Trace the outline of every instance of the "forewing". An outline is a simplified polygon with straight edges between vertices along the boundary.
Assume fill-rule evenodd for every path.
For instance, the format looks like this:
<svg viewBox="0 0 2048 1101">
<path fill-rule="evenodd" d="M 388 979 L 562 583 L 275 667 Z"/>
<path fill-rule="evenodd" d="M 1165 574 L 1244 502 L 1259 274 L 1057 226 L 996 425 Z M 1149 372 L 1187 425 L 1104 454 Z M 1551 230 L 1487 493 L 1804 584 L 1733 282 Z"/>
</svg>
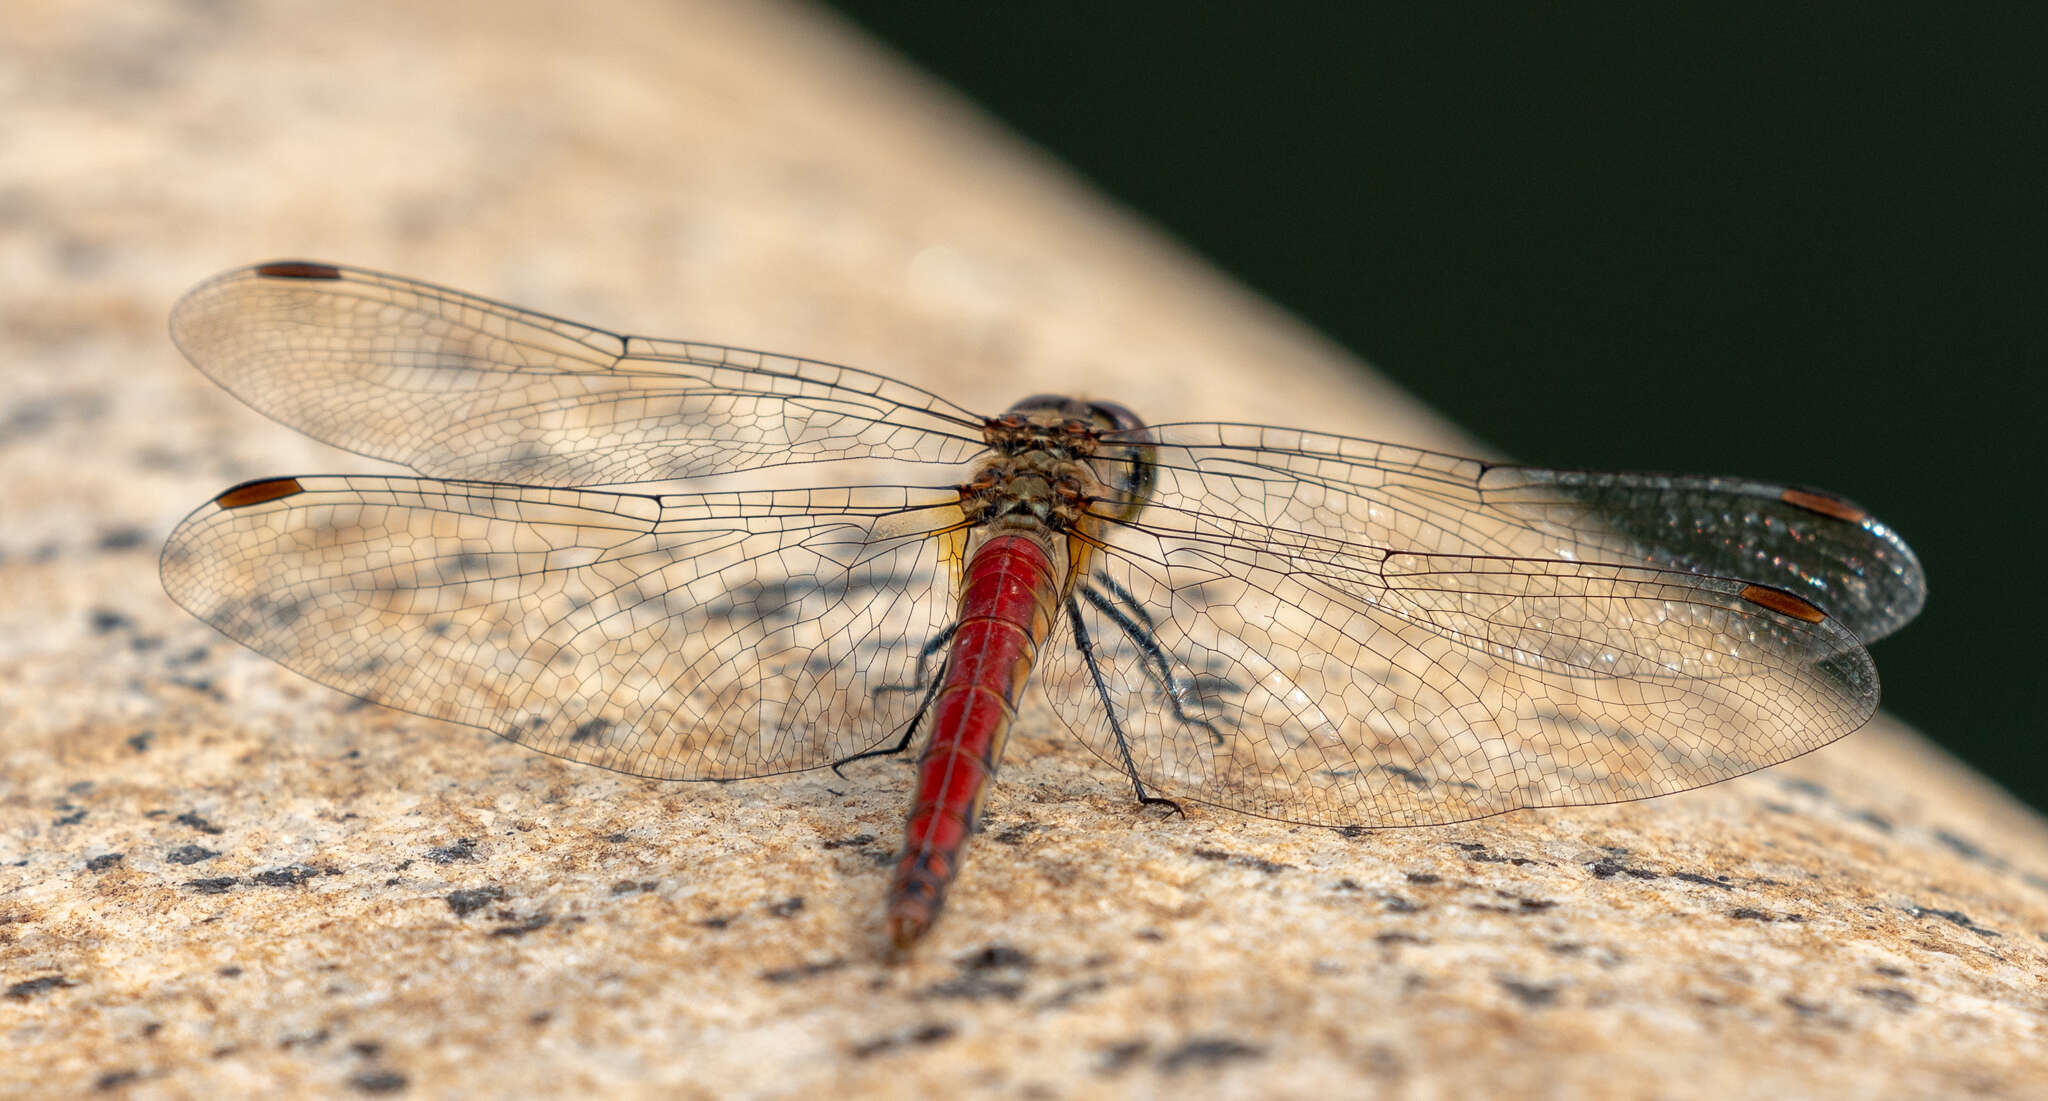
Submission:
<svg viewBox="0 0 2048 1101">
<path fill-rule="evenodd" d="M 1139 781 L 1161 794 L 1290 821 L 1372 827 L 1435 824 L 1526 808 L 1638 800 L 1731 778 L 1809 751 L 1856 730 L 1875 709 L 1879 685 L 1867 654 L 1842 624 L 1792 595 L 1746 582 L 1671 570 L 1542 559 L 1385 553 L 1289 531 L 1167 510 L 1113 534 L 1088 581 L 1073 607 L 1101 674 L 1100 688 L 1075 645 L 1052 647 L 1043 662 L 1048 698 L 1097 754 L 1123 769 L 1126 749 Z"/>
<path fill-rule="evenodd" d="M 178 603 L 225 634 L 307 677 L 372 702 L 477 727 L 554 756 L 658 779 L 730 779 L 818 767 L 898 736 L 921 702 L 920 650 L 949 618 L 952 586 L 931 533 L 958 521 L 957 494 L 888 488 L 654 496 L 401 478 L 322 476 L 256 482 L 229 490 L 184 520 L 166 544 L 161 565 L 165 588 Z"/>
<path fill-rule="evenodd" d="M 983 449 L 979 418 L 921 389 L 852 368 L 716 345 L 620 335 L 421 282 L 356 269 L 304 262 L 278 262 L 228 272 L 194 288 L 173 308 L 172 337 L 194 365 L 255 409 L 318 440 L 436 477 L 562 486 L 653 482 L 832 459 L 883 459 L 952 464 L 966 461 Z"/>
<path fill-rule="evenodd" d="M 1187 510 L 1401 552 L 1443 553 L 1639 565 L 1751 580 L 1792 592 L 1822 607 L 1865 643 L 1883 637 L 1913 618 L 1925 601 L 1926 582 L 1918 560 L 1895 531 L 1846 500 L 1815 491 L 1728 478 L 1555 470 L 1503 465 L 1354 438 L 1238 424 L 1178 424 L 1146 430 L 1157 440 L 1161 501 Z"/>
</svg>

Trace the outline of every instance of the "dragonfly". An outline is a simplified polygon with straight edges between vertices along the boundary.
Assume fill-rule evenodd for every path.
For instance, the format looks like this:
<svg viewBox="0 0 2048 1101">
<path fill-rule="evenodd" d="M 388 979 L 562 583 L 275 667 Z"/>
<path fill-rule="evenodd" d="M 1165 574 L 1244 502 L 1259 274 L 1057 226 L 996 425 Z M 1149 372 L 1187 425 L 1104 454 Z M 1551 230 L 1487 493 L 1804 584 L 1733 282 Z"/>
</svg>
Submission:
<svg viewBox="0 0 2048 1101">
<path fill-rule="evenodd" d="M 1523 809 L 1642 800 L 1744 775 L 1844 738 L 1875 712 L 1880 683 L 1865 645 L 1912 620 L 1926 598 L 1923 569 L 1900 535 L 1840 495 L 1737 478 L 1539 469 L 1312 431 L 1237 423 L 1148 423 L 1113 402 L 1039 395 L 987 416 L 880 373 L 742 348 L 623 335 L 425 283 L 328 263 L 283 260 L 230 271 L 197 286 L 173 307 L 172 338 L 195 366 L 254 409 L 321 442 L 411 469 L 414 476 L 305 475 L 254 480 L 223 491 L 178 524 L 161 554 L 161 581 L 174 601 L 230 638 L 313 680 L 372 703 L 477 728 L 554 757 L 661 781 L 728 781 L 830 767 L 917 748 L 915 788 L 884 916 L 891 950 L 906 951 L 933 927 L 976 827 L 1027 688 L 1146 805 L 1192 803 L 1296 823 L 1372 828 L 1452 823 Z"/>
</svg>

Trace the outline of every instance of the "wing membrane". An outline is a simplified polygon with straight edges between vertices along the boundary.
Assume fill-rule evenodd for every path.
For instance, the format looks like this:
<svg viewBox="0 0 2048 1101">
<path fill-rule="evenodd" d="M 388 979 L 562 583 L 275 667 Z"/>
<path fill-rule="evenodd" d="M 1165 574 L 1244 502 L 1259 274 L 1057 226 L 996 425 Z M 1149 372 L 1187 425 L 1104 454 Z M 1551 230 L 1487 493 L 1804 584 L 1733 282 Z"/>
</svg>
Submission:
<svg viewBox="0 0 2048 1101">
<path fill-rule="evenodd" d="M 320 264 L 279 262 L 227 273 L 191 291 L 173 311 L 172 334 L 193 363 L 258 410 L 310 436 L 429 476 L 274 479 L 231 489 L 181 523 L 163 552 L 164 586 L 188 611 L 294 670 L 370 701 L 483 728 L 555 756 L 661 779 L 728 779 L 819 767 L 898 736 L 920 705 L 956 588 L 945 534 L 963 522 L 952 467 L 984 456 L 983 419 L 923 390 L 851 368 L 713 345 L 623 336 L 412 280 Z M 1554 470 L 1502 465 L 1352 438 L 1240 424 L 1174 424 L 1132 435 L 1157 462 L 1157 492 L 1134 522 L 1102 517 L 1109 538 L 1069 606 L 1077 647 L 1049 646 L 1039 668 L 1050 701 L 1096 753 L 1165 794 L 1296 822 L 1380 826 L 1450 822 L 1520 808 L 1641 799 L 1736 776 L 1832 742 L 1868 719 L 1879 688 L 1863 645 L 1910 621 L 1926 597 L 1921 565 L 1893 531 L 1844 500 L 1810 491 L 1735 479 Z M 931 465 L 935 489 L 884 487 L 651 496 L 572 488 L 675 480 L 809 462 L 872 459 Z"/>
<path fill-rule="evenodd" d="M 887 487 L 654 497 L 408 478 L 306 477 L 252 484 L 224 494 L 180 523 L 161 559 L 165 588 L 180 604 L 230 637 L 319 682 L 376 703 L 482 728 L 545 753 L 636 775 L 665 779 L 729 779 L 817 767 L 872 747 L 900 732 L 921 701 L 919 650 L 950 616 L 953 585 L 929 533 L 958 522 L 957 495 Z"/>
<path fill-rule="evenodd" d="M 892 459 L 938 463 L 963 463 L 981 450 L 980 418 L 916 387 L 852 368 L 722 346 L 620 335 L 425 283 L 352 268 L 280 262 L 228 272 L 194 288 L 172 310 L 172 336 L 193 364 L 255 409 L 316 439 L 434 477 L 557 486 L 643 483 L 834 459 Z"/>
<path fill-rule="evenodd" d="M 1162 536 L 1152 524 L 1118 533 L 1090 584 L 1111 599 L 1075 601 L 1107 690 L 1097 693 L 1075 647 L 1054 647 L 1043 660 L 1047 698 L 1097 755 L 1123 768 L 1114 715 L 1140 780 L 1163 794 L 1290 821 L 1376 827 L 1446 823 L 1524 808 L 1614 802 L 1670 793 L 1737 776 L 1815 749 L 1858 728 L 1875 709 L 1879 684 L 1866 652 L 1840 622 L 1746 582 L 1670 570 L 1541 559 L 1361 552 L 1280 532 Z"/>
<path fill-rule="evenodd" d="M 1847 501 L 1812 491 L 1729 478 L 1555 470 L 1503 465 L 1354 438 L 1240 424 L 1177 424 L 1147 430 L 1159 441 L 1160 501 L 1178 509 L 1400 552 L 1441 553 L 1640 565 L 1756 581 L 1792 592 L 1822 607 L 1865 643 L 1883 637 L 1913 618 L 1925 601 L 1926 582 L 1917 558 L 1893 530 Z"/>
</svg>

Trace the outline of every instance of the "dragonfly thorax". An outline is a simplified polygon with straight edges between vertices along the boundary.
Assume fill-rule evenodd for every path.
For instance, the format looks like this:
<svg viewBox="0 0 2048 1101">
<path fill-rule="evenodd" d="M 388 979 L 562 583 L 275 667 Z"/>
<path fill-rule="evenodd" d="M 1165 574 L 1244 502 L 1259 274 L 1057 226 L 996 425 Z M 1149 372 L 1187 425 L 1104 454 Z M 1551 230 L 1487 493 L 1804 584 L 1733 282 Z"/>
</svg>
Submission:
<svg viewBox="0 0 2048 1101">
<path fill-rule="evenodd" d="M 984 422 L 984 437 L 991 452 L 972 480 L 962 487 L 963 509 L 973 521 L 1005 516 L 1032 517 L 1058 530 L 1073 531 L 1086 515 L 1123 522 L 1136 518 L 1157 482 L 1149 436 L 1141 419 L 1122 405 L 1055 395 L 1033 395 L 1014 404 L 1005 413 Z"/>
<path fill-rule="evenodd" d="M 1054 531 L 1070 532 L 1086 526 L 1082 519 L 1090 514 L 1120 520 L 1133 518 L 1149 493 L 1153 477 L 1147 452 L 1140 442 L 1102 438 L 1111 433 L 1142 436 L 1143 422 L 1123 406 L 1052 395 L 1026 398 L 983 425 L 989 453 L 970 481 L 960 487 L 963 511 L 970 523 L 984 524 L 999 520 L 1040 524 Z"/>
<path fill-rule="evenodd" d="M 969 524 L 987 524 L 1004 519 L 1033 522 L 1055 531 L 1070 531 L 1085 512 L 1089 503 L 1104 496 L 1104 490 L 1087 462 L 1052 449 L 1034 449 L 1015 454 L 990 455 L 971 480 L 960 487 L 962 510 Z"/>
</svg>

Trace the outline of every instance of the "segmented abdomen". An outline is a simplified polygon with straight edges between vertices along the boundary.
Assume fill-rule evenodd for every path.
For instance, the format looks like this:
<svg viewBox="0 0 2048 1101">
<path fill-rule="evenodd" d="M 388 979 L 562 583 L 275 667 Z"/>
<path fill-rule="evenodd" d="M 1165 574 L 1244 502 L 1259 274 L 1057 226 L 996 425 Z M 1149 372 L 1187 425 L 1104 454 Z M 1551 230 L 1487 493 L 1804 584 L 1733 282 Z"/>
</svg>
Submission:
<svg viewBox="0 0 2048 1101">
<path fill-rule="evenodd" d="M 906 844 L 891 887 L 887 924 L 892 941 L 901 949 L 914 942 L 936 918 L 967 840 L 974 829 L 987 786 L 994 777 L 1015 711 L 1017 698 L 1031 671 L 1039 646 L 1049 631 L 1060 596 L 1048 550 L 1031 536 L 1014 534 L 992 537 L 976 551 L 965 569 L 959 617 L 943 678 L 930 706 L 931 733 L 919 762 L 916 795 L 906 829 Z"/>
</svg>

